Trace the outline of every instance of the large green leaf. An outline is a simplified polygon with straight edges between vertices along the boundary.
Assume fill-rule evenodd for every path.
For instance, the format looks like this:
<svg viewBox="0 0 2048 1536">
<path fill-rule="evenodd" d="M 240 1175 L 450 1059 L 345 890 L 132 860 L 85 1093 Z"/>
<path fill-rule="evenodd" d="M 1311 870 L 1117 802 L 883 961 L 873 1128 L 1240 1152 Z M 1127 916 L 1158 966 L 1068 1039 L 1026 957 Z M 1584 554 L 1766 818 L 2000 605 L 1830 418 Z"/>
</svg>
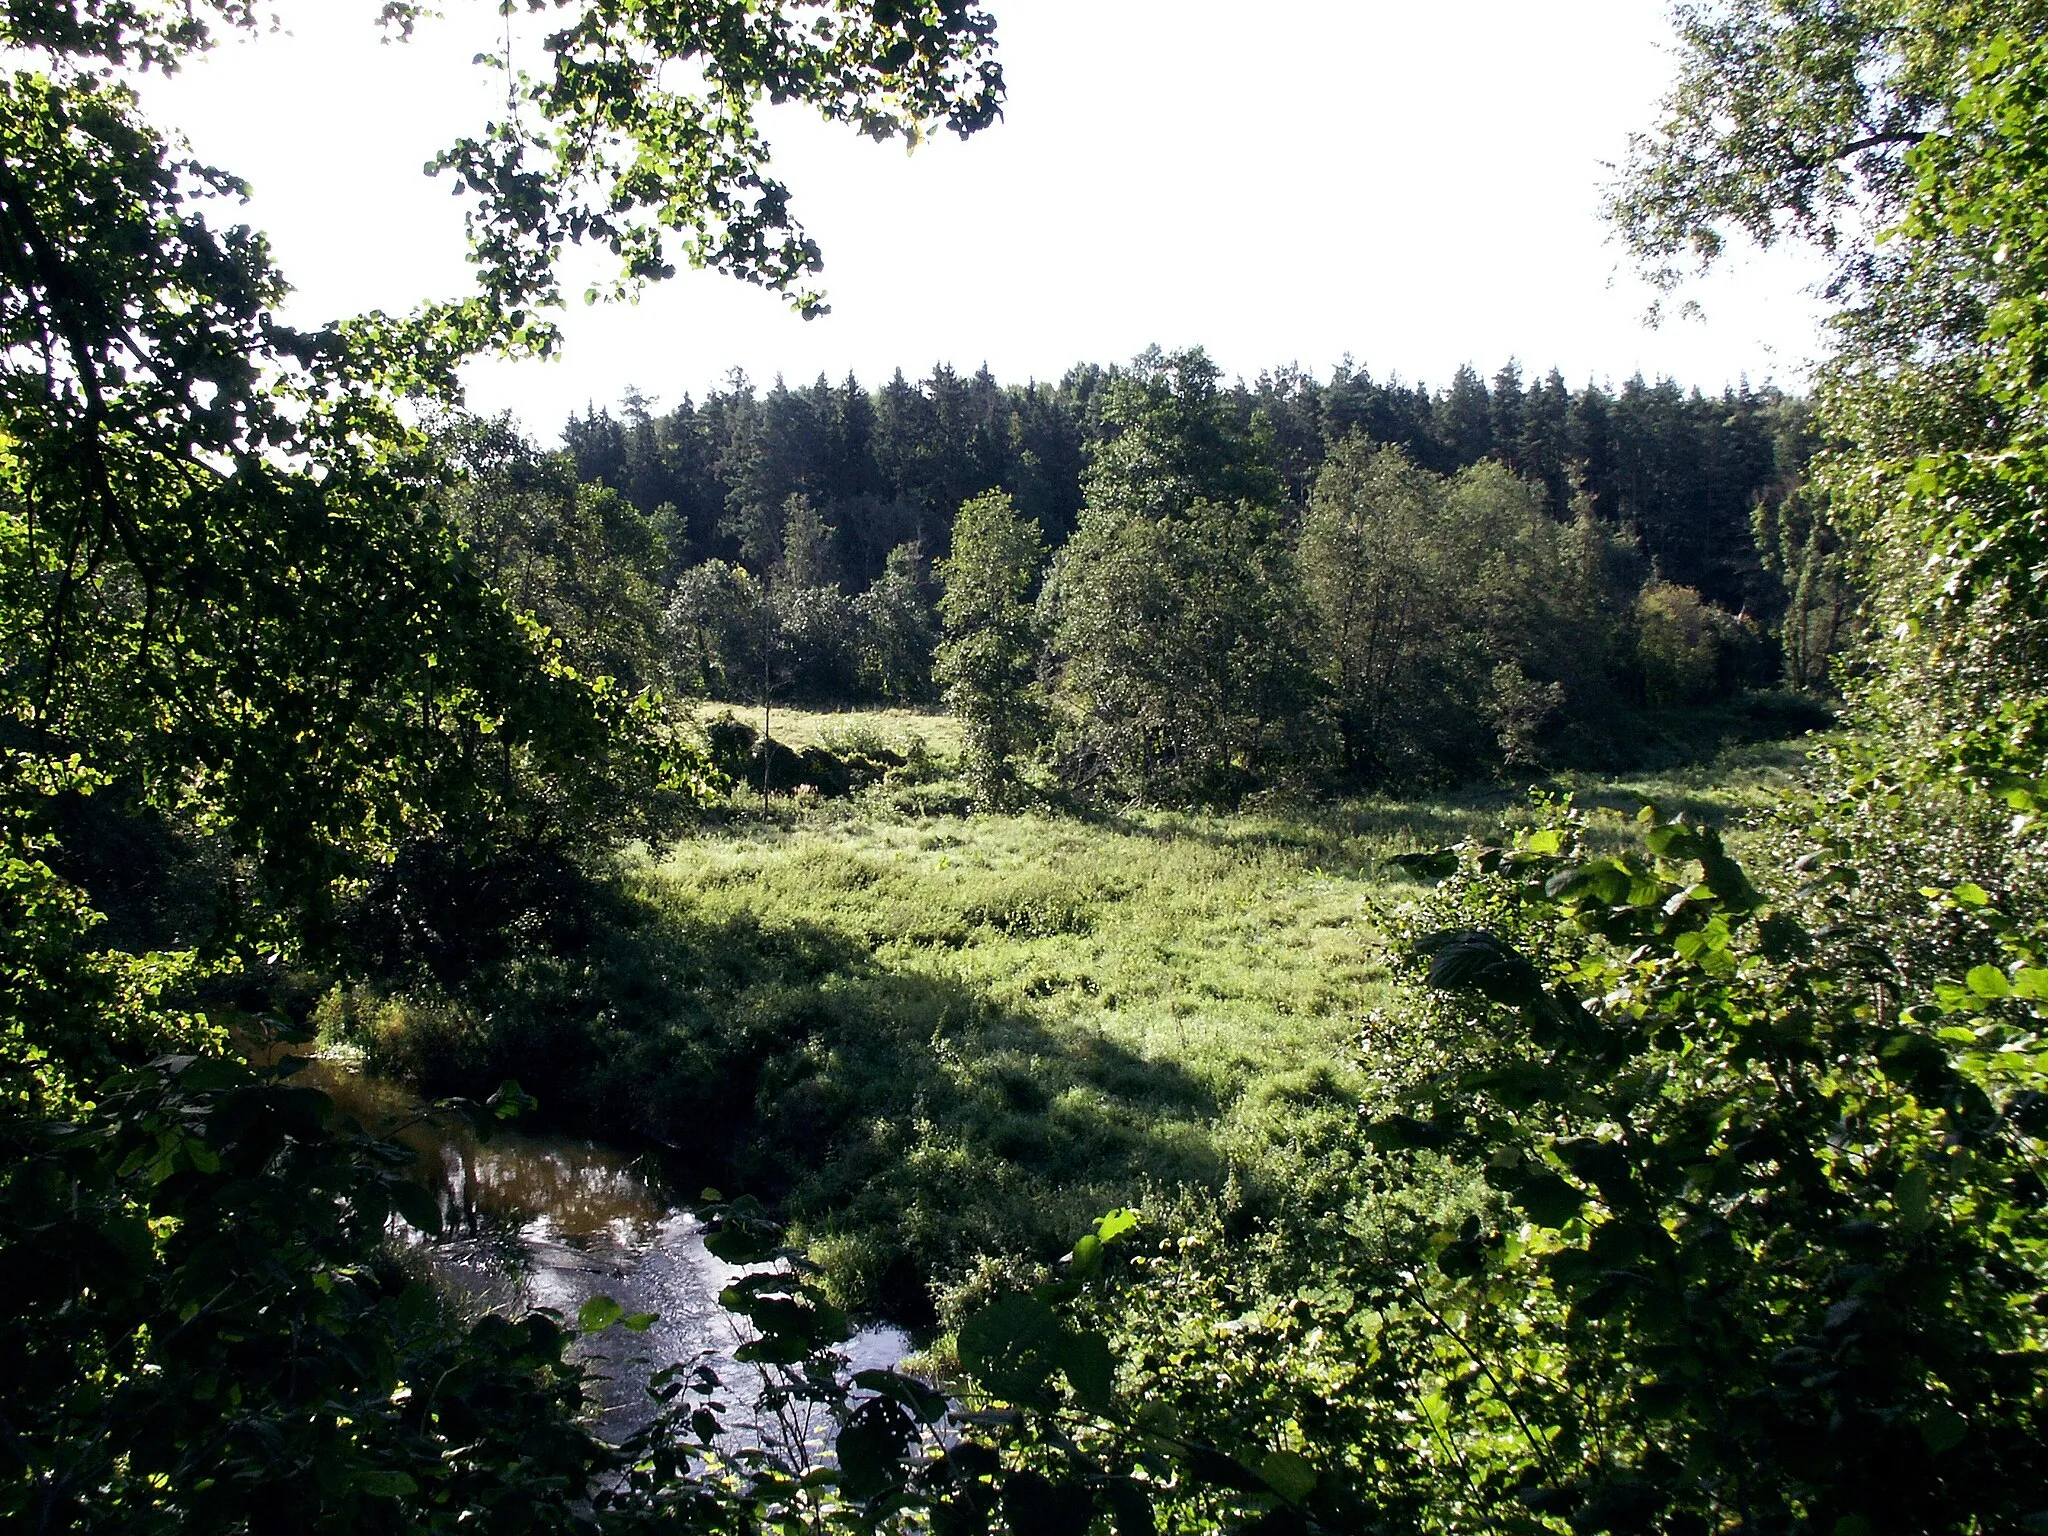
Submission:
<svg viewBox="0 0 2048 1536">
<path fill-rule="evenodd" d="M 975 1381 L 994 1396 L 1014 1403 L 1044 1399 L 1054 1374 L 1064 1368 L 1068 1336 L 1063 1324 L 1046 1304 L 1030 1296 L 1015 1294 L 999 1298 L 967 1321 L 960 1329 L 957 1346 L 961 1364 Z"/>
</svg>

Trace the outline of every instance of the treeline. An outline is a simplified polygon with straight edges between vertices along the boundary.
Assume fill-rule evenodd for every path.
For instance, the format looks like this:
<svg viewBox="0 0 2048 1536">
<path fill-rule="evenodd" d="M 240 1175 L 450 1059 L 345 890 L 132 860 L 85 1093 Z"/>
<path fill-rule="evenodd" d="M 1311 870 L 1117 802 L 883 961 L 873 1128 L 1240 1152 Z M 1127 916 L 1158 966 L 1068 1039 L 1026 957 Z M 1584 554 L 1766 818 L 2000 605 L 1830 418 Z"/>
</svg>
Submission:
<svg viewBox="0 0 2048 1536">
<path fill-rule="evenodd" d="M 761 391 L 736 370 L 725 388 L 662 413 L 648 397 L 629 394 L 618 413 L 594 407 L 565 425 L 563 440 L 581 482 L 609 487 L 671 529 L 676 570 L 712 559 L 746 562 L 750 539 L 798 495 L 834 530 L 838 577 L 857 591 L 883 575 L 891 550 L 911 542 L 929 559 L 947 554 L 953 516 L 968 498 L 1001 488 L 1056 547 L 1075 531 L 1095 453 L 1118 430 L 1108 407 L 1117 380 L 1150 374 L 1168 361 L 1155 349 L 1128 366 L 1077 365 L 1055 384 L 1003 385 L 985 368 L 965 376 L 942 364 L 915 385 L 900 373 L 874 390 L 854 379 Z M 1343 364 L 1325 382 L 1292 366 L 1217 391 L 1231 430 L 1257 444 L 1293 505 L 1302 506 L 1333 446 L 1356 436 L 1401 448 L 1416 465 L 1446 476 L 1491 459 L 1539 485 L 1552 515 L 1563 516 L 1582 492 L 1601 522 L 1633 532 L 1664 575 L 1730 610 L 1768 611 L 1779 595 L 1750 535 L 1754 508 L 1795 484 L 1812 449 L 1804 402 L 1767 386 L 1705 395 L 1668 379 L 1572 389 L 1558 371 L 1531 382 L 1512 361 L 1487 382 L 1468 366 L 1438 391 Z"/>
<path fill-rule="evenodd" d="M 1336 770 L 1352 783 L 1413 783 L 1612 756 L 1631 710 L 1706 702 L 1778 682 L 1817 683 L 1850 608 L 1838 551 L 1818 543 L 1797 492 L 1814 443 L 1804 402 L 1773 389 L 1686 393 L 1672 381 L 1570 390 L 1556 372 L 1529 386 L 1511 364 L 1488 384 L 1468 367 L 1436 393 L 1341 367 L 1327 383 L 1293 370 L 1227 386 L 1203 353 L 1152 350 L 1127 367 L 1075 367 L 1056 385 L 1002 386 L 985 370 L 866 390 L 856 381 L 758 393 L 737 373 L 728 388 L 660 415 L 643 396 L 569 422 L 564 456 L 550 459 L 504 433 L 471 464 L 469 535 L 486 549 L 525 539 L 498 510 L 545 480 L 562 528 L 553 543 L 615 548 L 630 578 L 580 579 L 570 603 L 545 578 L 505 583 L 593 669 L 703 697 L 821 702 L 936 700 L 1004 716 L 1002 759 L 1048 746 L 1068 783 L 1113 781 L 1144 794 L 1227 801 L 1279 773 Z M 1031 569 L 999 575 L 1033 611 L 996 644 L 1013 699 L 998 704 L 960 656 L 993 598 L 945 595 L 988 558 L 956 547 L 960 509 L 993 493 L 1022 521 L 1005 547 L 1037 549 Z M 990 788 L 1012 772 L 983 753 Z"/>
</svg>

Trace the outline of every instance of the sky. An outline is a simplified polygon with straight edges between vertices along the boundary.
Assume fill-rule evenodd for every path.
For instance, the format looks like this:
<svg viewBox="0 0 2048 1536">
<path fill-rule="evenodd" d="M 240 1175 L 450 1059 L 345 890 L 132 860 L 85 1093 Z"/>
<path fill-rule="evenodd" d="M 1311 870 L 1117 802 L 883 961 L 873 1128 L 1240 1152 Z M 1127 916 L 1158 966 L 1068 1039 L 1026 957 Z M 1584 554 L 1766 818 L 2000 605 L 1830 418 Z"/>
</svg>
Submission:
<svg viewBox="0 0 2048 1536">
<path fill-rule="evenodd" d="M 1003 121 L 971 140 L 880 146 L 795 107 L 771 110 L 766 127 L 799 215 L 823 246 L 830 315 L 804 322 L 779 298 L 713 273 L 685 272 L 632 305 L 570 306 L 560 359 L 476 362 L 465 377 L 475 409 L 512 412 L 550 441 L 568 416 L 636 389 L 671 406 L 742 368 L 757 382 L 923 375 L 937 361 L 1015 381 L 1056 378 L 1077 361 L 1125 361 L 1148 345 L 1205 347 L 1230 376 L 1293 364 L 1322 376 L 1348 356 L 1375 375 L 1440 386 L 1466 361 L 1489 375 L 1512 358 L 1531 376 L 1558 366 L 1572 384 L 1665 374 L 1712 391 L 1744 379 L 1798 387 L 1817 348 L 1816 264 L 1796 252 L 1746 253 L 1687 290 L 1704 315 L 1645 324 L 1652 297 L 1599 217 L 1601 192 L 1632 133 L 1650 126 L 1674 65 L 1660 0 L 1033 0 L 991 0 L 1009 89 Z M 373 0 L 274 0 L 287 31 L 229 45 L 174 79 L 147 85 L 147 104 L 203 157 L 253 184 L 246 219 L 266 231 L 295 293 L 288 315 L 304 322 L 460 295 L 466 282 L 460 200 L 421 170 L 434 151 L 482 122 L 503 82 L 470 62 L 500 25 L 488 0 L 455 0 L 409 44 L 380 43 Z M 599 268 L 571 270 L 574 295 Z"/>
</svg>

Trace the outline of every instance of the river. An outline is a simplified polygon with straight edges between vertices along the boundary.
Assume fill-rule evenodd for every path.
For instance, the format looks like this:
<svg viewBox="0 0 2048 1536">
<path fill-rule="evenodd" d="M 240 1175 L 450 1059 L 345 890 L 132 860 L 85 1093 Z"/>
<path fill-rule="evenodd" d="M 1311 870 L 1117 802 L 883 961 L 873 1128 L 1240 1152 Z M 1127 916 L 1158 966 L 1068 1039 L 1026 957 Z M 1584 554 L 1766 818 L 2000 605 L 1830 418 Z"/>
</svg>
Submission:
<svg viewBox="0 0 2048 1536">
<path fill-rule="evenodd" d="M 616 1327 L 578 1341 L 576 1351 L 591 1369 L 602 1434 L 617 1439 L 646 1423 L 652 1411 L 645 1387 L 649 1373 L 672 1363 L 708 1364 L 727 1385 L 732 1428 L 758 1427 L 746 1409 L 759 1378 L 732 1359 L 744 1326 L 717 1303 L 718 1293 L 742 1271 L 706 1251 L 702 1225 L 672 1189 L 654 1160 L 597 1141 L 506 1129 L 483 1142 L 454 1114 L 422 1118 L 422 1101 L 399 1085 L 365 1076 L 331 1060 L 314 1059 L 296 1080 L 325 1091 L 368 1130 L 392 1135 L 417 1154 L 411 1173 L 436 1195 L 442 1215 L 443 1234 L 430 1240 L 406 1228 L 405 1239 L 465 1307 L 517 1313 L 547 1307 L 572 1322 L 585 1301 L 601 1293 L 619 1302 L 628 1314 L 653 1313 L 657 1319 L 644 1333 Z M 892 1366 L 912 1348 L 908 1335 L 895 1327 L 869 1326 L 842 1347 L 852 1370 Z"/>
</svg>

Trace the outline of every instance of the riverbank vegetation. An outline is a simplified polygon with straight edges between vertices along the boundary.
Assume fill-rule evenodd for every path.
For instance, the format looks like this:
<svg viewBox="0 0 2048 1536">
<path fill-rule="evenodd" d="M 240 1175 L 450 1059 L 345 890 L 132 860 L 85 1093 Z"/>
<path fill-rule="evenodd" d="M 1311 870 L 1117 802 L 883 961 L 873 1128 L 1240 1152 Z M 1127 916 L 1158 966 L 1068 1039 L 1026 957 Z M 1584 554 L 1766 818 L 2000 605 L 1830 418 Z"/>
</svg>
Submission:
<svg viewBox="0 0 2048 1536">
<path fill-rule="evenodd" d="M 2048 1441 L 2043 699 L 2048 21 L 2033 4 L 1682 5 L 1679 85 L 1612 192 L 1615 226 L 1650 266 L 1714 259 L 1732 236 L 1810 239 L 1837 260 L 1838 346 L 1811 399 L 1459 378 L 1438 394 L 1344 375 L 1229 387 L 1197 350 L 1034 387 L 726 392 L 701 408 L 584 418 L 558 456 L 458 410 L 455 366 L 481 349 L 545 354 L 565 243 L 609 248 L 626 291 L 686 256 L 786 292 L 807 313 L 816 252 L 767 166 L 754 106 L 793 97 L 877 137 L 986 127 L 1002 99 L 990 17 L 956 3 L 700 7 L 568 4 L 499 122 L 439 162 L 470 200 L 478 289 L 455 305 L 294 331 L 263 242 L 221 212 L 232 187 L 149 123 L 123 72 L 177 67 L 241 4 L 6 7 L 0 128 L 0 1315 L 0 1512 L 26 1530 L 935 1530 L 939 1531 L 1978 1532 L 2039 1530 Z M 531 1108 L 664 1144 L 725 1180 L 706 1212 L 754 1364 L 836 1421 L 831 1465 L 725 1437 L 714 1380 L 657 1374 L 665 1412 L 622 1447 L 593 1435 L 573 1334 L 641 1322 L 597 1297 L 576 1318 L 461 1316 L 387 1241 L 438 1219 L 397 1149 L 351 1125 L 275 1048 L 324 1036 L 426 1086 L 481 1133 Z M 927 1324 L 932 1375 L 832 1372 L 851 1307 Z"/>
<path fill-rule="evenodd" d="M 1415 885 L 1397 858 L 1530 820 L 1517 791 L 1494 786 L 1440 799 L 1297 803 L 1225 815 L 1135 809 L 1122 814 L 978 813 L 957 776 L 900 789 L 881 784 L 845 801 L 785 800 L 764 815 L 752 790 L 737 788 L 726 811 L 659 855 L 631 859 L 583 945 L 514 953 L 457 989 L 335 992 L 314 1014 L 330 1043 L 437 1092 L 482 1095 L 503 1078 L 550 1085 L 544 1112 L 579 1129 L 667 1146 L 693 1179 L 772 1200 L 794 1220 L 842 1305 L 926 1326 L 994 1276 L 1035 1273 L 1103 1208 L 1187 1188 L 1238 1201 L 1247 1219 L 1283 1195 L 1281 1150 L 1354 1141 L 1360 1081 L 1350 1059 L 1364 1019 L 1391 1002 L 1386 929 Z M 1621 843 L 1643 796 L 1717 820 L 1741 817 L 1788 777 L 1801 749 L 1791 743 L 1739 750 L 1688 772 L 1578 784 L 1605 837 Z M 887 731 L 889 716 L 808 716 L 826 741 Z"/>
</svg>

